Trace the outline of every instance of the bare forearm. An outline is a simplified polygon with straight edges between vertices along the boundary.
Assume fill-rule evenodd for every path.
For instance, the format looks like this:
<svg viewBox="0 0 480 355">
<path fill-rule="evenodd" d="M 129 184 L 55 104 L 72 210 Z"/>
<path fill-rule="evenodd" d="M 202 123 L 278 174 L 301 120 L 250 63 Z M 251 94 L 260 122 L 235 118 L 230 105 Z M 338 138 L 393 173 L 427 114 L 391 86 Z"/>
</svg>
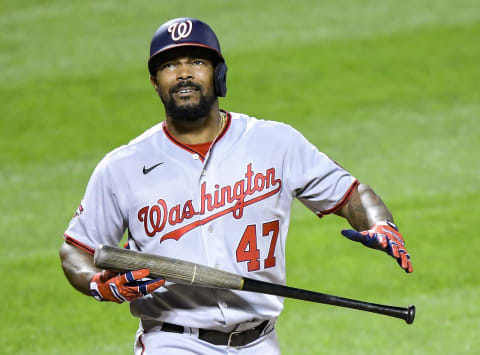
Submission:
<svg viewBox="0 0 480 355">
<path fill-rule="evenodd" d="M 377 222 L 387 219 L 393 223 L 393 217 L 391 213 L 380 197 L 376 194 L 370 186 L 361 183 L 356 190 L 352 194 L 348 202 L 337 214 L 343 217 L 345 217 L 353 228 L 359 231 L 368 229 Z"/>
<path fill-rule="evenodd" d="M 80 249 L 65 242 L 60 249 L 60 256 L 62 264 L 62 267 L 66 277 L 74 288 L 83 293 L 89 295 L 90 282 L 95 274 L 101 270 L 94 266 L 93 256 L 85 252 Z"/>
</svg>

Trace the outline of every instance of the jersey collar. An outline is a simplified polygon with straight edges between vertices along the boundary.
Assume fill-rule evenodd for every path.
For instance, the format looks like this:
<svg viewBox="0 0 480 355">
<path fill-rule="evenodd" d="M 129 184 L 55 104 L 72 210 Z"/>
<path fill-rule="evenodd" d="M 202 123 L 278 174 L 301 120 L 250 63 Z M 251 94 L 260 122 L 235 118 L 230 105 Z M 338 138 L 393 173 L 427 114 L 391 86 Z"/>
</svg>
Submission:
<svg viewBox="0 0 480 355">
<path fill-rule="evenodd" d="M 197 154 L 202 162 L 204 161 L 206 156 L 176 139 L 169 131 L 165 120 L 162 124 L 162 128 L 165 134 L 170 141 L 182 149 L 187 151 L 193 154 Z M 221 132 L 217 136 L 212 143 L 209 150 L 211 150 L 214 145 L 221 139 L 224 137 L 231 124 L 231 115 L 228 111 L 220 110 L 226 114 L 226 121 L 224 126 Z"/>
</svg>

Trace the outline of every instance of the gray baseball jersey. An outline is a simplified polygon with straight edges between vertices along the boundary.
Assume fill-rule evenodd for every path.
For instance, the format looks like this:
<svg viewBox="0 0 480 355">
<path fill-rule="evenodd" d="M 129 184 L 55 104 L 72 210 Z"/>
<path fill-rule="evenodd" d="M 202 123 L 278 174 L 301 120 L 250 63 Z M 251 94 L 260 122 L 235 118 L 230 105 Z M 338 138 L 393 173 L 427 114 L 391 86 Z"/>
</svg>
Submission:
<svg viewBox="0 0 480 355">
<path fill-rule="evenodd" d="M 133 249 L 194 262 L 256 279 L 279 284 L 286 283 L 285 247 L 292 201 L 295 197 L 320 217 L 336 211 L 343 206 L 358 183 L 351 175 L 311 144 L 298 132 L 286 124 L 262 120 L 236 113 L 227 113 L 226 125 L 213 143 L 205 156 L 176 140 L 169 132 L 165 122 L 158 124 L 128 144 L 111 152 L 99 163 L 90 179 L 83 199 L 65 234 L 66 241 L 92 253 L 99 244 L 118 245 L 127 229 L 129 236 L 129 245 Z M 282 297 L 238 291 L 203 288 L 169 283 L 152 294 L 131 302 L 131 313 L 143 319 L 152 319 L 197 328 L 211 328 L 277 317 L 283 308 Z"/>
</svg>

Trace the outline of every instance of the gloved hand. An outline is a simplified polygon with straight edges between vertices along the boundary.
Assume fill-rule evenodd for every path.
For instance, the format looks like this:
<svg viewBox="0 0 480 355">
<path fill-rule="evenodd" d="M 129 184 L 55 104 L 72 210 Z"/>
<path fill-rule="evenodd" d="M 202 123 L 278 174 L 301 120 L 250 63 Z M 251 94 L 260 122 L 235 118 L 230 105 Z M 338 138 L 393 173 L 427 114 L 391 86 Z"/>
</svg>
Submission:
<svg viewBox="0 0 480 355">
<path fill-rule="evenodd" d="M 108 270 L 104 270 L 94 275 L 90 283 L 90 294 L 99 301 L 110 301 L 120 303 L 127 301 L 131 301 L 144 296 L 152 292 L 164 284 L 166 280 L 160 279 L 155 279 L 147 281 L 140 281 L 151 273 L 148 269 L 141 269 L 137 270 L 131 271 L 122 274 L 118 274 Z"/>
<path fill-rule="evenodd" d="M 385 220 L 384 222 L 377 222 L 370 230 L 359 232 L 352 230 L 342 230 L 341 233 L 346 237 L 354 241 L 360 242 L 366 246 L 372 248 L 382 250 L 397 260 L 398 264 L 408 273 L 413 272 L 413 269 L 409 254 L 407 252 L 404 246 L 405 242 L 396 225 L 389 221 Z"/>
</svg>

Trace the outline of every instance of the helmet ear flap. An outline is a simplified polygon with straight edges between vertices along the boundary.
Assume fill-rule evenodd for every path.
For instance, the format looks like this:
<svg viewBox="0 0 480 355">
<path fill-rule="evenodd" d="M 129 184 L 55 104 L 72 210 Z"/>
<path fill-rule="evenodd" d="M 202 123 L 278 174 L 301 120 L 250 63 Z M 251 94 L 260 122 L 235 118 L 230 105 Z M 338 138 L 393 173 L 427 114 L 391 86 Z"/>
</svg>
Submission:
<svg viewBox="0 0 480 355">
<path fill-rule="evenodd" d="M 215 94 L 219 97 L 225 97 L 226 95 L 227 90 L 226 83 L 226 75 L 228 68 L 226 64 L 222 61 L 221 61 L 216 65 L 214 75 L 214 80 Z"/>
</svg>

